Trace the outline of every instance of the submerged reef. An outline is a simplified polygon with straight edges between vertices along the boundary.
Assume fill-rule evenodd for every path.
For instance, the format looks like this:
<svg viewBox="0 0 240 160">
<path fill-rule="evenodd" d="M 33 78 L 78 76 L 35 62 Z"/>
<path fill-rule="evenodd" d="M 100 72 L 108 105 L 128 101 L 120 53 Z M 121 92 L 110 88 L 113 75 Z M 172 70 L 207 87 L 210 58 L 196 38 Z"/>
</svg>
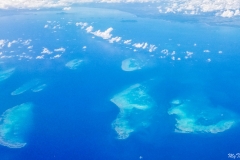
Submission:
<svg viewBox="0 0 240 160">
<path fill-rule="evenodd" d="M 139 70 L 144 66 L 141 61 L 133 58 L 130 58 L 126 59 L 122 61 L 122 65 L 121 66 L 122 70 L 127 71 L 132 71 Z"/>
<path fill-rule="evenodd" d="M 118 135 L 117 139 L 125 139 L 129 137 L 131 133 L 145 128 L 149 126 L 151 122 L 151 118 L 155 104 L 151 97 L 147 94 L 146 89 L 143 85 L 139 84 L 136 84 L 131 86 L 119 93 L 113 96 L 114 97 L 110 100 L 119 108 L 120 111 L 116 119 L 112 122 L 112 126 L 115 131 L 116 131 Z"/>
<path fill-rule="evenodd" d="M 186 99 L 184 100 L 176 99 L 171 102 L 172 107 L 168 110 L 168 114 L 171 115 L 175 115 L 176 117 L 176 127 L 175 132 L 184 133 L 216 133 L 223 132 L 229 129 L 237 123 L 238 121 L 236 114 L 226 109 L 219 107 L 213 107 L 204 101 L 200 101 L 192 99 Z"/>
<path fill-rule="evenodd" d="M 16 68 L 13 68 L 9 69 L 0 71 L 0 82 L 8 78 L 14 73 L 15 69 Z"/>
<path fill-rule="evenodd" d="M 27 133 L 27 132 L 30 128 L 32 120 L 32 110 L 33 104 L 31 103 L 24 103 L 22 104 L 8 109 L 2 114 L 0 122 L 0 144 L 7 147 L 12 148 L 21 148 L 25 146 L 27 144 L 24 139 Z"/>
<path fill-rule="evenodd" d="M 73 70 L 76 70 L 83 61 L 84 60 L 78 59 L 74 59 L 70 61 L 65 64 L 66 67 Z"/>
</svg>

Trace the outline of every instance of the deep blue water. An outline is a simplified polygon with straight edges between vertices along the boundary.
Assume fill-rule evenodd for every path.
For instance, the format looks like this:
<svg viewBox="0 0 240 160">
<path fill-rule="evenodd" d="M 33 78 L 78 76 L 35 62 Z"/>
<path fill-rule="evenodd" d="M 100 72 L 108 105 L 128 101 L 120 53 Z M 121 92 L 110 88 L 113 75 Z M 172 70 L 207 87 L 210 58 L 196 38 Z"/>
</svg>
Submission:
<svg viewBox="0 0 240 160">
<path fill-rule="evenodd" d="M 174 98 L 198 95 L 199 99 L 206 98 L 210 101 L 213 107 L 223 107 L 239 115 L 239 93 L 240 89 L 239 64 L 240 36 L 239 28 L 220 26 L 211 26 L 204 24 L 197 24 L 186 22 L 178 22 L 137 17 L 131 14 L 118 11 L 84 8 L 70 10 L 67 14 L 57 14 L 62 11 L 50 11 L 28 12 L 12 16 L 0 17 L 1 24 L 0 39 L 15 40 L 20 38 L 24 40 L 31 39 L 31 43 L 27 46 L 18 43 L 9 48 L 5 46 L 0 50 L 5 55 L 15 55 L 11 58 L 4 58 L 0 59 L 2 69 L 12 67 L 16 68 L 12 76 L 1 82 L 0 89 L 1 112 L 16 105 L 30 101 L 34 104 L 31 130 L 26 137 L 27 144 L 24 148 L 14 149 L 0 146 L 0 159 L 7 160 L 33 160 L 70 159 L 77 160 L 122 159 L 126 160 L 143 159 L 157 160 L 162 159 L 228 159 L 228 153 L 239 153 L 240 146 L 237 137 L 240 131 L 237 125 L 223 132 L 215 134 L 209 133 L 175 133 L 175 116 L 167 113 L 171 102 Z M 109 101 L 114 95 L 136 83 L 143 83 L 148 89 L 148 93 L 154 100 L 156 104 L 152 117 L 151 124 L 148 128 L 132 133 L 128 139 L 122 140 L 116 139 L 117 135 L 111 125 L 119 112 L 118 107 Z M 87 33 L 74 23 L 85 22 L 94 27 L 94 31 L 99 29 L 103 31 L 110 27 L 114 28 L 112 32 L 113 36 L 121 36 L 123 40 L 132 39 L 132 44 L 145 42 L 158 46 L 157 50 L 151 53 L 143 49 L 133 52 L 134 47 L 120 43 L 111 44 L 107 41 Z M 24 83 L 35 78 L 41 79 L 47 86 L 44 90 L 34 93 L 29 90 L 22 94 L 15 96 L 9 94 Z M 147 63 L 140 71 L 126 72 L 121 69 L 121 61 L 127 58 L 137 58 Z M 65 67 L 66 62 L 76 58 L 83 59 L 83 63 L 75 71 Z M 170 55 L 160 59 L 162 49 L 168 49 L 170 53 L 176 51 L 175 57 L 182 60 L 172 60 Z M 59 59 L 49 59 L 57 53 L 52 51 L 63 46 L 66 50 Z M 53 54 L 45 55 L 45 59 L 36 59 L 41 53 L 44 46 L 53 52 Z M 33 59 L 21 58 L 17 56 L 24 52 Z M 192 56 L 185 60 L 186 51 L 193 52 Z M 135 20 L 135 22 L 123 22 L 123 20 Z M 60 29 L 52 29 L 60 23 Z M 26 47 L 33 45 L 32 51 Z M 207 49 L 211 52 L 202 52 Z M 81 48 L 87 46 L 86 50 Z M 237 115 L 236 121 L 240 119 Z M 48 24 L 48 28 L 43 27 Z"/>
</svg>

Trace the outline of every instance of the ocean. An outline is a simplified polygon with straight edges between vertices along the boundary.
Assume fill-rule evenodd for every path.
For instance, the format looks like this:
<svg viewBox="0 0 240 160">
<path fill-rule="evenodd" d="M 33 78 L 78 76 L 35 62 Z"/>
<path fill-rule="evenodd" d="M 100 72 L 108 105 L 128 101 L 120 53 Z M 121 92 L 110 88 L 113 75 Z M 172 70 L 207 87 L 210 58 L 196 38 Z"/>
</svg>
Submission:
<svg viewBox="0 0 240 160">
<path fill-rule="evenodd" d="M 3 71 L 10 68 L 14 68 L 14 72 L 8 78 L 1 81 L 0 109 L 1 113 L 10 108 L 28 102 L 33 104 L 31 117 L 25 122 L 20 124 L 17 129 L 26 128 L 23 124 L 28 125 L 27 132 L 22 137 L 27 144 L 21 148 L 9 148 L 5 146 L 0 147 L 0 160 L 49 160 L 53 159 L 92 160 L 114 160 L 122 159 L 126 160 L 143 159 L 155 160 L 164 159 L 176 160 L 181 159 L 232 159 L 233 155 L 237 157 L 240 152 L 237 136 L 239 132 L 239 94 L 240 89 L 239 64 L 240 35 L 239 28 L 230 26 L 213 25 L 187 21 L 145 18 L 117 10 L 94 8 L 78 7 L 68 11 L 55 10 L 23 11 L 0 17 L 1 24 L 0 37 L 3 45 L 0 44 L 0 66 Z M 130 71 L 124 71 L 121 67 L 122 61 L 129 58 L 136 60 L 136 70 Z M 108 34 L 104 31 L 111 27 L 113 28 L 112 37 L 118 36 L 122 39 L 111 44 L 108 39 L 103 38 Z M 124 97 L 120 97 L 119 106 L 111 102 L 111 98 L 125 91 Z M 118 139 L 117 127 L 124 133 L 128 134 L 128 129 L 132 130 L 125 139 Z M 75 59 L 82 60 L 80 64 L 73 64 L 74 69 L 68 68 L 65 64 Z M 10 94 L 25 83 L 25 91 L 17 95 Z M 143 86 L 127 93 L 126 89 L 136 84 Z M 31 91 L 36 87 L 43 84 L 47 86 L 36 92 Z M 85 31 L 88 26 L 93 26 L 93 31 L 88 33 Z M 12 137 L 4 137 L 5 132 L 1 130 L 1 135 L 5 140 Z M 113 123 L 117 118 L 120 122 L 114 127 Z M 142 110 L 147 103 L 153 106 Z M 26 83 L 36 79 L 36 84 Z M 93 33 L 99 29 L 101 34 Z M 131 40 L 129 45 L 125 40 Z M 82 22 L 80 26 L 75 24 Z M 176 104 L 174 100 L 180 100 Z M 138 107 L 132 107 L 132 103 Z M 141 97 L 147 98 L 142 101 Z M 87 23 L 86 27 L 82 23 Z M 3 127 L 4 122 L 0 122 Z M 13 131 L 18 133 L 18 129 Z"/>
</svg>

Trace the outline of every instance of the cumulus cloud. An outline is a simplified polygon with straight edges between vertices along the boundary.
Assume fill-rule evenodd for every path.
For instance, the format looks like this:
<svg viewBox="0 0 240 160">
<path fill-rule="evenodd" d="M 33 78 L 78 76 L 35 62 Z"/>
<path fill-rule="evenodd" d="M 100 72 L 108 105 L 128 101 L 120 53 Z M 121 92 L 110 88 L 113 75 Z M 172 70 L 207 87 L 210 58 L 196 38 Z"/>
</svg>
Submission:
<svg viewBox="0 0 240 160">
<path fill-rule="evenodd" d="M 32 8 L 30 9 L 49 8 L 53 8 L 60 7 L 64 9 L 62 10 L 68 10 L 72 8 L 70 7 L 72 4 L 91 3 L 136 3 L 157 2 L 159 5 L 159 12 L 164 13 L 170 13 L 168 12 L 174 13 L 195 14 L 199 14 L 208 12 L 212 12 L 216 13 L 217 16 L 228 17 L 239 16 L 240 14 L 240 1 L 238 0 L 13 0 L 1 0 L 0 3 L 0 9 L 10 9 L 14 8 L 23 9 Z"/>
<path fill-rule="evenodd" d="M 66 11 L 71 10 L 71 7 L 64 7 L 63 10 Z"/>
<path fill-rule="evenodd" d="M 134 43 L 133 46 L 137 48 L 142 48 L 143 47 L 145 43 Z"/>
<path fill-rule="evenodd" d="M 211 59 L 209 58 L 205 61 L 210 62 L 211 62 Z"/>
<path fill-rule="evenodd" d="M 73 4 L 90 3 L 130 3 L 138 2 L 139 3 L 159 1 L 157 0 L 13 0 L 1 0 L 0 3 L 0 8 L 3 9 L 20 8 L 18 9 L 35 8 L 35 9 L 42 8 L 49 8 L 60 7 L 64 7 L 63 10 L 67 10 L 71 7 L 68 7 Z"/>
<path fill-rule="evenodd" d="M 240 7 L 240 1 L 238 0 L 192 0 L 168 0 L 170 1 L 165 1 L 165 5 L 158 6 L 159 12 L 164 13 L 175 13 L 194 14 L 199 14 L 203 13 L 212 12 L 216 14 L 218 16 L 227 17 L 231 17 L 235 16 L 240 15 L 239 11 Z"/>
<path fill-rule="evenodd" d="M 101 0 L 98 2 L 102 2 L 105 3 L 103 2 L 108 3 L 135 3 L 133 2 L 140 3 L 155 2 L 157 2 L 160 0 Z"/>
<path fill-rule="evenodd" d="M 94 27 L 90 26 L 86 28 L 87 33 L 88 33 L 92 32 L 93 28 Z"/>
<path fill-rule="evenodd" d="M 166 55 L 170 54 L 168 53 L 170 52 L 166 49 L 164 49 L 160 52 Z"/>
<path fill-rule="evenodd" d="M 65 48 L 61 47 L 62 48 L 54 49 L 55 52 L 65 52 Z"/>
<path fill-rule="evenodd" d="M 40 53 L 45 54 L 51 54 L 53 53 L 46 48 L 43 48 L 43 51 Z"/>
<path fill-rule="evenodd" d="M 143 47 L 141 48 L 145 49 L 146 49 L 146 48 L 148 45 L 148 43 L 144 43 Z"/>
<path fill-rule="evenodd" d="M 110 28 L 109 28 L 106 30 L 102 32 L 99 30 L 98 30 L 94 32 L 91 33 L 94 34 L 96 36 L 100 37 L 104 39 L 110 39 L 112 35 L 113 34 L 110 34 L 113 29 L 111 26 Z"/>
<path fill-rule="evenodd" d="M 34 47 L 32 46 L 28 46 L 28 49 L 32 49 Z"/>
<path fill-rule="evenodd" d="M 146 42 L 142 42 L 144 43 L 135 43 L 131 46 L 138 48 L 146 49 L 147 48 L 149 52 L 152 52 L 156 50 L 157 48 L 155 45 L 151 44 L 150 44 L 148 48 L 148 43 Z M 125 44 L 127 44 L 131 42 L 132 41 L 124 41 Z"/>
<path fill-rule="evenodd" d="M 11 45 L 18 42 L 16 40 L 12 40 L 14 41 L 8 42 L 8 47 L 9 47 L 13 46 Z"/>
<path fill-rule="evenodd" d="M 5 59 L 10 58 L 8 59 L 15 57 L 13 56 L 2 56 L 0 57 L 1 59 Z"/>
<path fill-rule="evenodd" d="M 44 59 L 44 55 L 40 55 L 42 56 L 37 56 L 36 59 Z"/>
<path fill-rule="evenodd" d="M 186 54 L 185 59 L 191 58 L 193 54 L 193 52 L 187 51 L 186 50 Z"/>
<path fill-rule="evenodd" d="M 16 0 L 14 1 L 0 1 L 0 8 L 3 9 L 20 8 L 18 9 L 35 8 L 47 8 L 58 7 L 67 6 L 68 4 L 69 3 L 65 3 L 61 1 L 45 0 Z"/>
<path fill-rule="evenodd" d="M 131 44 L 131 41 L 133 40 L 126 40 L 125 39 L 124 44 Z"/>
<path fill-rule="evenodd" d="M 225 17 L 229 18 L 235 16 L 239 16 L 240 14 L 240 10 L 239 9 L 235 10 L 228 10 L 230 9 L 226 10 L 221 13 L 221 12 L 217 14 L 220 15 L 221 17 Z"/>
<path fill-rule="evenodd" d="M 114 37 L 109 40 L 110 43 L 119 42 L 121 39 L 121 37 Z"/>
<path fill-rule="evenodd" d="M 50 59 L 54 59 L 62 57 L 60 56 L 62 55 L 58 54 L 52 57 L 50 57 Z"/>
<path fill-rule="evenodd" d="M 32 40 L 30 39 L 26 40 L 21 43 L 24 45 L 29 45 L 30 44 Z"/>
<path fill-rule="evenodd" d="M 77 22 L 76 25 L 77 26 L 81 26 L 81 29 L 83 29 L 89 24 L 85 22 L 86 23 L 81 22 Z"/>
<path fill-rule="evenodd" d="M 150 44 L 149 51 L 150 52 L 152 52 L 156 50 L 158 48 L 154 45 Z"/>
<path fill-rule="evenodd" d="M 6 42 L 8 41 L 1 39 L 0 40 L 0 49 L 4 47 Z"/>
</svg>

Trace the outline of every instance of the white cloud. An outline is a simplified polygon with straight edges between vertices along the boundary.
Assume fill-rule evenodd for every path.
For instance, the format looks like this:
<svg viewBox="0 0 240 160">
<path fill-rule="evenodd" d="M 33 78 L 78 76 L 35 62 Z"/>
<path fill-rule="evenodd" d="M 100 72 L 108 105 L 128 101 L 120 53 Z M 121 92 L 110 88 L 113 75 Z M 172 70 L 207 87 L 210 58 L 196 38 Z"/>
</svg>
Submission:
<svg viewBox="0 0 240 160">
<path fill-rule="evenodd" d="M 66 6 L 68 3 L 61 2 L 61 0 L 59 1 L 54 2 L 54 0 L 40 0 L 42 1 L 38 0 L 17 0 L 13 1 L 0 1 L 0 8 L 4 9 L 13 8 L 21 8 L 19 9 L 26 8 L 44 8 L 55 7 Z"/>
<path fill-rule="evenodd" d="M 58 54 L 54 56 L 54 58 L 58 58 L 62 56 L 59 54 Z"/>
<path fill-rule="evenodd" d="M 11 47 L 12 43 L 13 44 L 18 42 L 15 40 L 11 41 L 13 42 L 8 42 L 8 47 Z"/>
<path fill-rule="evenodd" d="M 216 13 L 217 16 L 228 17 L 236 16 L 239 15 L 240 1 L 238 0 L 170 0 L 166 1 L 163 2 L 165 2 L 164 5 L 159 6 L 158 8 L 160 13 L 170 13 L 168 12 L 174 13 L 193 14 L 200 14 L 209 12 Z"/>
<path fill-rule="evenodd" d="M 170 54 L 168 53 L 170 52 L 166 49 L 164 49 L 160 52 L 166 55 Z"/>
<path fill-rule="evenodd" d="M 54 49 L 55 52 L 65 52 L 65 48 L 61 47 L 62 48 Z"/>
<path fill-rule="evenodd" d="M 228 17 L 229 18 L 234 16 L 235 15 L 235 11 L 228 10 L 224 11 L 221 15 L 223 17 Z M 238 9 L 238 11 L 239 11 L 239 10 Z"/>
<path fill-rule="evenodd" d="M 186 52 L 187 56 L 186 54 L 185 59 L 191 58 L 193 54 L 193 52 L 187 51 Z"/>
<path fill-rule="evenodd" d="M 138 3 L 153 2 L 157 2 L 159 5 L 158 10 L 162 13 L 169 13 L 169 12 L 173 13 L 194 14 L 198 14 L 210 12 L 216 13 L 217 16 L 228 17 L 239 16 L 240 14 L 240 0 L 1 0 L 0 3 L 0 9 L 9 9 L 13 8 L 24 9 L 29 9 L 50 8 L 63 7 L 63 10 L 68 10 L 72 8 L 70 7 L 72 4 L 91 3 L 132 3 L 136 2 Z"/>
<path fill-rule="evenodd" d="M 86 28 L 87 33 L 88 33 L 92 32 L 93 28 L 94 27 L 90 26 Z"/>
<path fill-rule="evenodd" d="M 8 42 L 8 47 L 10 48 L 12 44 L 11 42 Z"/>
<path fill-rule="evenodd" d="M 7 58 L 13 58 L 15 56 L 1 56 L 0 58 L 2 59 Z"/>
<path fill-rule="evenodd" d="M 160 0 L 99 0 L 99 2 L 108 3 L 133 3 L 135 2 L 140 3 L 138 2 L 142 3 L 151 2 L 156 2 Z"/>
<path fill-rule="evenodd" d="M 186 52 L 187 56 L 189 56 L 193 55 L 193 52 L 187 51 Z"/>
<path fill-rule="evenodd" d="M 42 56 L 37 56 L 36 59 L 44 59 L 44 55 L 40 55 Z"/>
<path fill-rule="evenodd" d="M 150 52 L 152 52 L 156 50 L 158 48 L 154 45 L 150 44 L 149 51 Z"/>
<path fill-rule="evenodd" d="M 157 0 L 1 0 L 0 3 L 0 8 L 2 9 L 19 8 L 36 8 L 34 9 L 43 8 L 48 8 L 59 7 L 63 7 L 68 9 L 70 5 L 74 4 L 89 3 L 93 2 L 94 3 L 118 3 L 122 2 L 125 3 L 142 2 L 140 3 L 146 2 L 150 2 L 159 1 Z"/>
<path fill-rule="evenodd" d="M 240 9 L 236 9 L 238 10 L 235 10 L 234 16 L 239 16 L 240 14 Z"/>
<path fill-rule="evenodd" d="M 89 24 L 85 22 L 86 23 L 81 22 L 77 22 L 76 25 L 77 26 L 81 26 L 81 29 L 83 29 Z"/>
<path fill-rule="evenodd" d="M 43 51 L 40 53 L 45 54 L 51 54 L 53 53 L 46 48 L 43 48 Z"/>
<path fill-rule="evenodd" d="M 121 37 L 114 37 L 109 40 L 110 43 L 119 42 L 121 39 Z"/>
<path fill-rule="evenodd" d="M 137 48 L 142 48 L 143 47 L 145 43 L 134 43 L 133 46 Z"/>
<path fill-rule="evenodd" d="M 30 44 L 32 40 L 30 39 L 26 40 L 21 43 L 24 45 L 29 45 Z"/>
<path fill-rule="evenodd" d="M 58 24 L 52 27 L 54 28 L 51 29 L 60 29 L 62 27 Z"/>
<path fill-rule="evenodd" d="M 8 41 L 1 39 L 0 40 L 0 49 L 4 47 L 6 42 Z"/>
<path fill-rule="evenodd" d="M 59 54 L 55 55 L 55 56 L 50 58 L 50 59 L 54 59 L 62 57 L 61 56 L 61 54 Z"/>
<path fill-rule="evenodd" d="M 110 34 L 113 29 L 114 28 L 109 27 L 111 28 L 109 28 L 103 32 L 102 32 L 99 30 L 94 32 L 90 32 L 96 36 L 101 37 L 104 39 L 110 39 L 112 35 L 113 34 Z"/>
<path fill-rule="evenodd" d="M 146 48 L 148 45 L 148 43 L 144 43 L 143 47 L 141 48 L 145 49 L 146 49 Z"/>
<path fill-rule="evenodd" d="M 140 48 L 144 49 L 149 48 L 148 49 L 149 52 L 152 52 L 156 50 L 158 48 L 154 45 L 150 44 L 148 48 L 148 46 L 148 43 L 146 42 L 142 42 L 144 43 L 135 43 L 131 46 L 137 47 L 135 48 Z M 129 41 L 125 42 L 127 41 L 123 42 L 126 44 L 131 42 Z"/>
<path fill-rule="evenodd" d="M 211 61 L 210 57 L 208 60 L 207 58 L 207 62 L 211 62 Z"/>
<path fill-rule="evenodd" d="M 63 7 L 63 10 L 68 10 L 72 8 L 70 7 L 72 4 L 91 3 L 132 3 L 136 2 L 140 3 L 151 2 L 156 2 L 160 3 L 159 7 L 158 8 L 160 13 L 167 13 L 172 12 L 172 13 L 195 14 L 199 14 L 209 12 L 214 12 L 219 16 L 226 17 L 230 17 L 240 15 L 239 11 L 240 7 L 240 0 L 1 0 L 0 3 L 0 9 L 7 9 L 16 8 L 23 9 L 30 8 L 37 9 L 42 8 L 46 8 Z"/>
<path fill-rule="evenodd" d="M 66 11 L 71 10 L 71 7 L 64 7 L 63 10 Z"/>
<path fill-rule="evenodd" d="M 28 49 L 32 49 L 34 47 L 32 46 L 28 46 Z"/>
<path fill-rule="evenodd" d="M 131 41 L 133 40 L 126 40 L 125 39 L 124 44 L 131 44 Z"/>
</svg>

